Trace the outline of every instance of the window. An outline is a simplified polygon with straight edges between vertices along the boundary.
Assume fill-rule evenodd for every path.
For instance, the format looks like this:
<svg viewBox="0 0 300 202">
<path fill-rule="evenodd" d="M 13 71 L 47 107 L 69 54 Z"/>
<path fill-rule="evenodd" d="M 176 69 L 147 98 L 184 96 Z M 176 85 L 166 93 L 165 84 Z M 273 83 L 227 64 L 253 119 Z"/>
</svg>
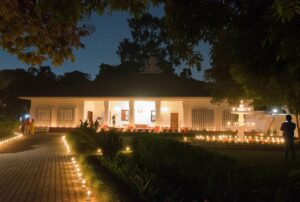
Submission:
<svg viewBox="0 0 300 202">
<path fill-rule="evenodd" d="M 222 111 L 222 128 L 225 129 L 227 128 L 227 123 L 230 122 L 231 124 L 237 120 L 237 116 L 236 114 L 232 114 L 231 111 L 231 109 L 226 109 Z"/>
<path fill-rule="evenodd" d="M 128 121 L 128 117 L 129 111 L 127 110 L 121 110 L 121 121 Z"/>
<path fill-rule="evenodd" d="M 46 126 L 50 127 L 51 125 L 51 108 L 49 107 L 40 107 L 36 109 L 35 116 L 35 122 L 37 126 Z"/>
<path fill-rule="evenodd" d="M 212 109 L 197 107 L 199 108 L 196 108 L 192 109 L 192 128 L 196 130 L 214 130 L 215 128 L 214 121 L 215 117 L 214 114 L 214 110 Z"/>
<path fill-rule="evenodd" d="M 156 111 L 155 110 L 151 110 L 151 122 L 155 122 L 156 120 Z"/>
<path fill-rule="evenodd" d="M 70 107 L 65 107 L 67 108 L 60 108 L 58 111 L 58 121 L 57 125 L 60 127 L 68 127 L 73 126 L 74 122 L 74 118 L 75 116 L 74 112 L 74 108 Z"/>
</svg>

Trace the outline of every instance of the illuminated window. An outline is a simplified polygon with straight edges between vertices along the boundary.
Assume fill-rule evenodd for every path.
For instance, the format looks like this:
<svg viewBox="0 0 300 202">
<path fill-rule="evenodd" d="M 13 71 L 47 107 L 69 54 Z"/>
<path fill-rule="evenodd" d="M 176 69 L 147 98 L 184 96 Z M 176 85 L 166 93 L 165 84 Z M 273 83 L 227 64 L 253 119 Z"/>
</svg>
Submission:
<svg viewBox="0 0 300 202">
<path fill-rule="evenodd" d="M 40 107 L 36 109 L 35 116 L 35 121 L 36 125 L 41 126 L 50 126 L 51 124 L 51 108 L 49 107 Z"/>
<path fill-rule="evenodd" d="M 64 127 L 73 126 L 74 122 L 74 118 L 75 116 L 74 112 L 74 108 L 70 107 L 66 107 L 64 108 L 60 108 L 58 111 L 58 121 L 57 125 L 60 127 Z"/>
<path fill-rule="evenodd" d="M 236 121 L 237 121 L 238 114 L 237 116 L 237 114 L 233 114 L 231 113 L 231 109 L 226 109 L 222 111 L 222 128 L 225 129 L 228 127 L 228 122 L 232 123 L 231 124 L 235 122 Z"/>
<path fill-rule="evenodd" d="M 128 121 L 129 110 L 128 112 L 128 110 L 121 110 L 121 121 Z"/>
<path fill-rule="evenodd" d="M 156 120 L 156 111 L 155 110 L 151 110 L 151 122 L 155 122 Z"/>
<path fill-rule="evenodd" d="M 214 119 L 215 119 L 214 110 L 212 109 L 197 107 L 199 108 L 196 108 L 192 109 L 192 128 L 196 130 L 214 130 L 215 126 Z"/>
</svg>

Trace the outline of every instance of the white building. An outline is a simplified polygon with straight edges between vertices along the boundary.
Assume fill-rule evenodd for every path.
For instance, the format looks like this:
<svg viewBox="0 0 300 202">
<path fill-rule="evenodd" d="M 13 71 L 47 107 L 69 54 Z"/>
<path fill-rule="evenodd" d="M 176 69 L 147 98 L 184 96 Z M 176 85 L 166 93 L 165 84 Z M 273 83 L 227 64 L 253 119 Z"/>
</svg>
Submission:
<svg viewBox="0 0 300 202">
<path fill-rule="evenodd" d="M 50 92 L 45 92 L 38 95 L 21 97 L 21 99 L 31 100 L 30 116 L 35 119 L 35 125 L 38 127 L 76 127 L 80 125 L 80 121 L 99 119 L 102 126 L 113 126 L 112 116 L 115 116 L 115 126 L 122 128 L 134 127 L 139 128 L 152 128 L 156 126 L 169 128 L 174 131 L 182 129 L 216 131 L 222 131 L 230 129 L 227 123 L 232 123 L 236 121 L 236 116 L 231 113 L 232 107 L 226 103 L 218 104 L 212 104 L 204 83 L 196 80 L 180 78 L 174 75 L 166 74 L 159 74 L 151 72 L 147 74 L 134 74 L 120 77 L 104 78 L 91 83 Z M 254 130 L 261 132 L 265 132 L 268 130 L 275 130 L 279 132 L 280 123 L 284 121 L 284 116 L 278 117 L 267 116 L 264 112 L 255 112 L 246 116 L 246 121 L 250 122 L 255 125 Z"/>
</svg>

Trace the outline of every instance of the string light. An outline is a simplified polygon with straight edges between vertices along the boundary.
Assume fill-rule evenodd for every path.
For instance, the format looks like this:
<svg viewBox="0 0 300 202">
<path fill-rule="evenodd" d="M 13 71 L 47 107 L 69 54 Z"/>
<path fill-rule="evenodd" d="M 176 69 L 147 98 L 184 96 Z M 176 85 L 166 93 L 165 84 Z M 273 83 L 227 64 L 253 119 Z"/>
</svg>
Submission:
<svg viewBox="0 0 300 202">
<path fill-rule="evenodd" d="M 98 148 L 97 151 L 97 152 L 99 155 L 103 155 L 102 149 Z"/>
<path fill-rule="evenodd" d="M 91 196 L 92 192 L 89 190 L 85 193 L 87 194 L 86 201 L 90 201 L 91 200 Z"/>
<path fill-rule="evenodd" d="M 91 201 L 91 194 L 92 194 L 91 190 L 87 187 L 87 183 L 82 174 L 80 167 L 75 158 L 76 157 L 71 157 L 71 160 L 74 170 L 77 174 L 78 179 L 80 186 L 81 184 L 81 189 L 87 189 L 86 196 L 86 201 Z M 62 140 L 66 149 L 67 153 L 69 154 L 71 150 L 66 140 L 65 136 L 62 136 Z M 102 151 L 100 148 L 100 153 L 102 153 Z M 99 154 L 99 149 L 97 151 Z"/>
<path fill-rule="evenodd" d="M 242 139 L 237 136 L 236 135 L 234 139 L 233 140 L 231 135 L 219 135 L 218 137 L 214 136 L 210 136 L 196 135 L 195 138 L 195 140 L 199 141 L 210 142 L 212 142 L 233 143 L 231 142 L 240 143 L 247 143 L 274 144 L 280 144 L 284 143 L 284 139 L 279 137 L 272 137 L 271 139 L 268 137 L 257 137 L 246 136 L 243 138 Z"/>
<path fill-rule="evenodd" d="M 13 141 L 23 136 L 23 134 L 16 132 L 14 133 L 16 136 L 6 139 L 5 139 L 1 141 L 0 140 L 0 145 L 8 143 Z"/>
</svg>

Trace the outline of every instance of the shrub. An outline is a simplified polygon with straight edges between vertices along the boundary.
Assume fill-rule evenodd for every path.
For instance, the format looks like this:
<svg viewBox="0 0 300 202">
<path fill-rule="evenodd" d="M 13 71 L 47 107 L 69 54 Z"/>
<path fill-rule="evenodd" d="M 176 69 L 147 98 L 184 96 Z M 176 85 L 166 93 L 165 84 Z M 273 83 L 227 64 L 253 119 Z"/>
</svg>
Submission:
<svg viewBox="0 0 300 202">
<path fill-rule="evenodd" d="M 101 147 L 103 154 L 105 157 L 112 158 L 122 149 L 122 141 L 118 132 L 111 131 L 109 132 L 102 132 L 97 134 L 98 141 L 99 143 L 99 147 Z"/>
<path fill-rule="evenodd" d="M 8 118 L 7 118 L 0 119 L 0 139 L 5 138 L 5 137 L 13 135 L 14 132 L 18 131 L 19 126 L 19 122 L 13 119 Z"/>
<path fill-rule="evenodd" d="M 67 139 L 72 146 L 73 149 L 79 153 L 87 153 L 96 151 L 100 144 L 98 140 L 96 132 L 92 129 L 88 128 L 78 128 L 67 135 Z"/>
<path fill-rule="evenodd" d="M 124 184 L 128 186 L 132 192 L 134 192 L 136 196 L 135 200 L 138 201 L 182 201 L 183 199 L 181 190 L 176 190 L 174 186 L 167 181 L 163 179 L 159 178 L 159 176 L 155 173 L 153 173 L 146 169 L 143 169 L 133 161 L 130 157 L 122 155 L 118 155 L 112 159 L 99 158 L 99 163 L 106 169 L 120 180 Z"/>
<path fill-rule="evenodd" d="M 67 138 L 68 140 L 72 146 L 72 148 L 76 150 L 79 153 L 89 153 L 94 152 L 99 148 L 101 148 L 104 156 L 110 158 L 114 157 L 120 150 L 122 147 L 122 141 L 118 133 L 113 131 L 96 133 L 94 129 L 90 128 L 79 128 L 68 134 Z"/>
</svg>

